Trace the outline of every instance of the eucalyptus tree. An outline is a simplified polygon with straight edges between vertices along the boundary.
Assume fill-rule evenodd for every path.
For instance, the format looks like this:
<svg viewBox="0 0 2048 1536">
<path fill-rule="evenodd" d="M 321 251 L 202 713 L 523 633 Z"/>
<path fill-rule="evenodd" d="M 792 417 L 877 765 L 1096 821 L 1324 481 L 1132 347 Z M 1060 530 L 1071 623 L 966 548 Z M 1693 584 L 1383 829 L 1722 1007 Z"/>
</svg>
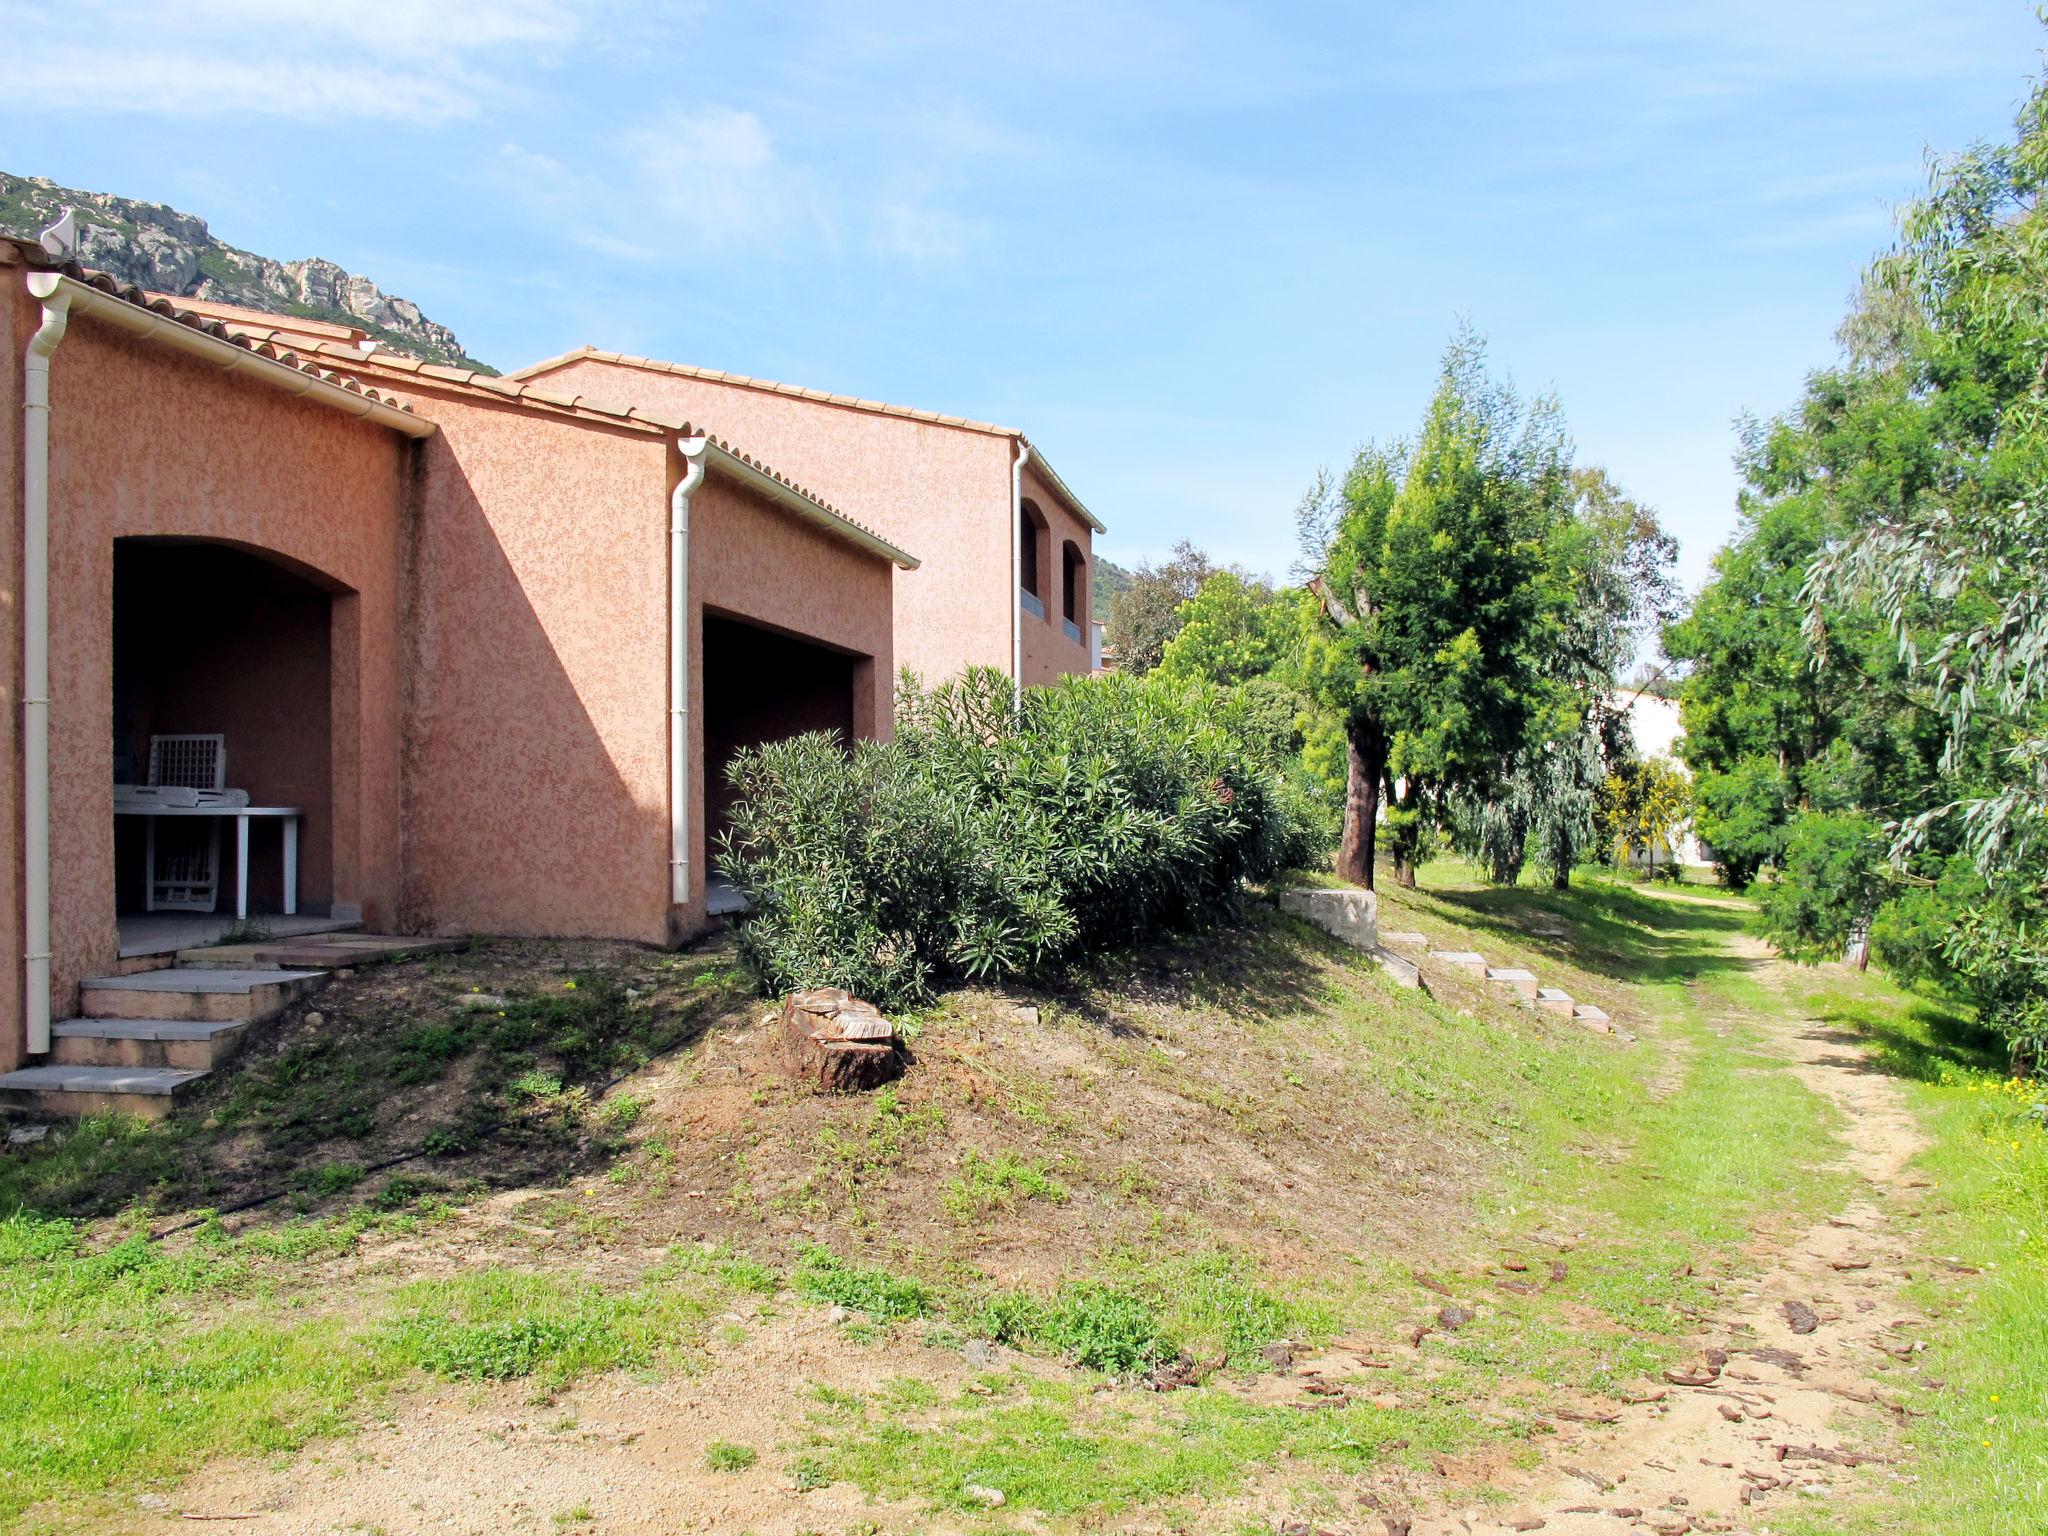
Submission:
<svg viewBox="0 0 2048 1536">
<path fill-rule="evenodd" d="M 1302 558 L 1321 611 L 1305 648 L 1303 674 L 1318 697 L 1343 720 L 1348 754 L 1346 809 L 1337 873 L 1371 888 L 1375 879 L 1374 848 L 1384 797 L 1396 880 L 1410 885 L 1422 838 L 1448 793 L 1477 781 L 1550 725 L 1559 700 L 1548 656 L 1564 630 L 1545 550 L 1546 540 L 1568 520 L 1573 496 L 1570 448 L 1556 403 L 1544 397 L 1529 403 L 1487 373 L 1483 342 L 1466 330 L 1446 349 L 1433 399 L 1414 442 L 1362 447 L 1341 483 L 1320 480 L 1301 507 Z"/>
</svg>

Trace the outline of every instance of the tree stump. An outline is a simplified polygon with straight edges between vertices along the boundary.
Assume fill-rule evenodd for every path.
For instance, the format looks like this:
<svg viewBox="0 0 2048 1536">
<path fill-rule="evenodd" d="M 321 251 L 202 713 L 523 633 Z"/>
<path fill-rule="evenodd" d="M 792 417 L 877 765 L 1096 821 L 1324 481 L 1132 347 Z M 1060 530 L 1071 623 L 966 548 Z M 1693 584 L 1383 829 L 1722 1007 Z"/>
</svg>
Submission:
<svg viewBox="0 0 2048 1536">
<path fill-rule="evenodd" d="M 874 1006 L 837 988 L 820 988 L 788 995 L 781 1011 L 782 1064 L 790 1077 L 826 1092 L 851 1092 L 872 1088 L 896 1076 L 901 1068 L 893 1026 Z"/>
</svg>

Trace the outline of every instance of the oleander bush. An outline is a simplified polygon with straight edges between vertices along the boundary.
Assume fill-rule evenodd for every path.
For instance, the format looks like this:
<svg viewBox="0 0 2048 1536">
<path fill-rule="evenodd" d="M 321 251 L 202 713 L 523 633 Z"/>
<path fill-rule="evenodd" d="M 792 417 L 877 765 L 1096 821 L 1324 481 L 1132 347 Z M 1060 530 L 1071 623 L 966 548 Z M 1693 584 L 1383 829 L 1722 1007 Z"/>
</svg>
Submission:
<svg viewBox="0 0 2048 1536">
<path fill-rule="evenodd" d="M 1160 680 L 1109 675 L 1027 690 L 1018 709 L 1008 679 L 986 668 L 925 692 L 905 679 L 894 741 L 844 745 L 818 732 L 742 753 L 728 770 L 740 798 L 718 862 L 753 908 L 738 928 L 743 956 L 769 992 L 836 985 L 888 1007 L 917 1001 L 951 978 L 995 979 L 1034 971 L 1057 959 L 1107 950 L 1168 927 L 1185 927 L 1230 909 L 1248 882 L 1315 859 L 1326 833 L 1205 705 L 1202 695 Z"/>
</svg>

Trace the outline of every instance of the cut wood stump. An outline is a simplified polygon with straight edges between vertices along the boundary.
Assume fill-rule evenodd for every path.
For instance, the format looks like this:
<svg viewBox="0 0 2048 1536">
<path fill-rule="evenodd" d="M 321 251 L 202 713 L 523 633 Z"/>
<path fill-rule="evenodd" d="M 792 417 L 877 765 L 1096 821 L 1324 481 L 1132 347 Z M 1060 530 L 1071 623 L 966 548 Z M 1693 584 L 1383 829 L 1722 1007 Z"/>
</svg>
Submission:
<svg viewBox="0 0 2048 1536">
<path fill-rule="evenodd" d="M 791 1078 L 827 1092 L 849 1092 L 870 1089 L 899 1075 L 901 1063 L 893 1026 L 874 1006 L 840 989 L 820 988 L 788 995 L 781 1012 L 782 1057 L 785 1070 Z"/>
</svg>

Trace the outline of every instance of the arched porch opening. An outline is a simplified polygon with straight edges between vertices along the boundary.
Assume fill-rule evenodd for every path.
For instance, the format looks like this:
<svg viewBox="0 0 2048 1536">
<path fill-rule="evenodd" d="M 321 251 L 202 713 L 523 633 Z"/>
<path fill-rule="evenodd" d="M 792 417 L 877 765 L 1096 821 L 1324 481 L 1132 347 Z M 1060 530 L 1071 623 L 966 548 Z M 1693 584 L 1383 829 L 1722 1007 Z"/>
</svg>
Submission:
<svg viewBox="0 0 2048 1536">
<path fill-rule="evenodd" d="M 337 893 L 336 822 L 355 764 L 338 760 L 334 722 L 337 685 L 353 679 L 355 594 L 322 574 L 269 551 L 219 541 L 139 537 L 116 539 L 113 560 L 111 753 L 115 788 L 114 891 L 122 953 L 140 954 L 209 941 L 241 923 L 275 934 L 332 925 Z M 342 900 L 342 918 L 360 915 Z"/>
</svg>

